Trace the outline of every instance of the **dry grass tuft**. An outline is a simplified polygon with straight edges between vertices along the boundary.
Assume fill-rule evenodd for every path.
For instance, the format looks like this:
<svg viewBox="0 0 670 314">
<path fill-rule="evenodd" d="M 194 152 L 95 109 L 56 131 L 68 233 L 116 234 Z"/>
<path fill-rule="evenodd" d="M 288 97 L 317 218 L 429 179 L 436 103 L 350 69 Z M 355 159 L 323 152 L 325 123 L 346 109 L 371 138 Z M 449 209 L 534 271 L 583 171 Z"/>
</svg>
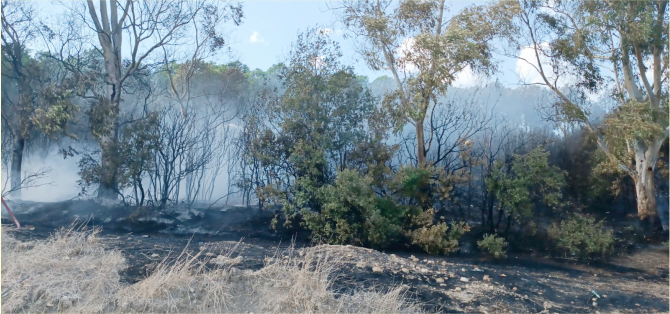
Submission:
<svg viewBox="0 0 670 314">
<path fill-rule="evenodd" d="M 3 227 L 2 242 L 2 274 L 3 310 L 7 312 L 86 312 L 143 313 L 157 312 L 174 313 L 221 313 L 226 312 L 291 313 L 420 313 L 423 309 L 408 299 L 402 287 L 388 290 L 362 289 L 348 293 L 337 293 L 332 289 L 340 265 L 339 259 L 312 248 L 297 251 L 292 248 L 276 253 L 274 257 L 267 259 L 264 267 L 258 271 L 240 270 L 233 266 L 244 262 L 241 257 L 229 258 L 235 248 L 214 258 L 202 258 L 202 250 L 192 256 L 186 249 L 171 263 L 167 256 L 146 279 L 132 285 L 120 284 L 119 273 L 126 265 L 119 251 L 107 251 L 97 239 L 99 229 L 90 230 L 78 229 L 73 226 L 58 232 L 49 239 L 26 245 L 15 240 Z"/>
<path fill-rule="evenodd" d="M 86 230 L 74 224 L 67 228 L 61 229 L 46 240 L 29 243 L 17 242 L 3 226 L 2 243 L 2 282 L 3 312 L 48 312 L 68 310 L 68 312 L 99 312 L 108 311 L 113 301 L 111 297 L 121 286 L 119 272 L 125 268 L 125 260 L 119 251 L 106 251 L 98 241 L 99 229 Z"/>
</svg>

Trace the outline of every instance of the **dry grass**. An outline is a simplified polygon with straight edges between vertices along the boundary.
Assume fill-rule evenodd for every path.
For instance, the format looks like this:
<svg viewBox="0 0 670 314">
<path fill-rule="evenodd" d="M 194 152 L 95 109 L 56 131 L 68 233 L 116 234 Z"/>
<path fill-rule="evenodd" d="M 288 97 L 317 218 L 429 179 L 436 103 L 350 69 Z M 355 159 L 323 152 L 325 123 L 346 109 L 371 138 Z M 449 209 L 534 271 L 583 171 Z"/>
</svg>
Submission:
<svg viewBox="0 0 670 314">
<path fill-rule="evenodd" d="M 68 228 L 59 230 L 47 240 L 23 243 L 17 241 L 7 232 L 9 228 L 2 227 L 2 312 L 27 312 L 31 313 L 61 311 L 65 310 L 76 312 L 101 312 L 109 310 L 113 300 L 111 296 L 121 287 L 119 272 L 125 268 L 125 260 L 119 251 L 104 250 L 97 237 L 101 229 L 86 230 L 73 225 Z"/>
<path fill-rule="evenodd" d="M 226 312 L 241 313 L 412 313 L 423 312 L 419 306 L 408 299 L 403 289 L 395 288 L 389 290 L 363 289 L 350 293 L 337 293 L 332 289 L 340 264 L 338 259 L 314 249 L 306 249 L 298 252 L 292 249 L 276 253 L 275 257 L 267 259 L 263 268 L 257 271 L 241 270 L 234 267 L 241 260 L 229 258 L 234 249 L 214 258 L 202 258 L 201 252 L 191 255 L 185 250 L 171 263 L 166 257 L 147 278 L 133 285 L 120 284 L 119 273 L 126 265 L 119 251 L 106 251 L 96 237 L 100 230 L 84 230 L 73 227 L 60 231 L 47 240 L 27 244 L 16 241 L 3 226 L 2 243 L 2 284 L 4 312 L 58 312 L 171 313 L 219 313 Z"/>
</svg>

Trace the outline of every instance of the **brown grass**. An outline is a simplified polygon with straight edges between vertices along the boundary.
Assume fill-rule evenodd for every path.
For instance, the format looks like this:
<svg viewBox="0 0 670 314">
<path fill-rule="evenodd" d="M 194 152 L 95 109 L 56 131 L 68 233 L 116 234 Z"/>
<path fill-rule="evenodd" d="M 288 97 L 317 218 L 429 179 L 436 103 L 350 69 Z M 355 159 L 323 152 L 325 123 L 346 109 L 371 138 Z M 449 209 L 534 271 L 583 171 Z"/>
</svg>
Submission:
<svg viewBox="0 0 670 314">
<path fill-rule="evenodd" d="M 223 253 L 215 259 L 201 257 L 202 251 L 192 255 L 185 250 L 171 263 L 166 256 L 146 279 L 132 285 L 121 284 L 119 273 L 126 265 L 120 252 L 106 250 L 96 237 L 101 230 L 85 230 L 74 226 L 58 232 L 47 240 L 24 243 L 16 241 L 4 226 L 2 232 L 2 290 L 3 312 L 55 312 L 82 313 L 103 312 L 126 313 L 227 313 L 415 313 L 423 311 L 417 304 L 409 300 L 402 288 L 382 289 L 360 289 L 352 293 L 335 293 L 333 286 L 340 264 L 338 259 L 313 249 L 278 251 L 273 258 L 268 258 L 263 268 L 257 271 L 241 270 L 234 267 L 241 260 L 229 258 L 234 249 Z"/>
<path fill-rule="evenodd" d="M 2 312 L 27 312 L 31 313 L 61 311 L 88 312 L 101 312 L 109 310 L 113 300 L 111 296 L 121 288 L 119 272 L 125 268 L 125 260 L 119 251 L 105 250 L 97 237 L 101 229 L 86 230 L 73 225 L 68 228 L 60 230 L 46 240 L 23 243 L 17 241 L 7 232 L 9 228 L 2 226 L 2 280 Z"/>
</svg>

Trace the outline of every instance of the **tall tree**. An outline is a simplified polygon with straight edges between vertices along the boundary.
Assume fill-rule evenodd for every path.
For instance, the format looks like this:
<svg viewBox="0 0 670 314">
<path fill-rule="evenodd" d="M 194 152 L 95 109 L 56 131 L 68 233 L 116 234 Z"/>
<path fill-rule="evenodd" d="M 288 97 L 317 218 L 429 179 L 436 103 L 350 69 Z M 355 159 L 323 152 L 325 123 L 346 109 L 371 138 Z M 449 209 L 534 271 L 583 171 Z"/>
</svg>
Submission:
<svg viewBox="0 0 670 314">
<path fill-rule="evenodd" d="M 21 187 L 35 174 L 26 174 L 22 179 L 22 168 L 25 149 L 31 137 L 40 134 L 54 137 L 65 132 L 69 121 L 73 118 L 73 112 L 78 108 L 71 102 L 72 86 L 70 81 L 51 73 L 45 59 L 39 57 L 35 58 L 29 54 L 26 45 L 35 39 L 37 34 L 37 13 L 34 3 L 23 1 L 13 1 L 3 0 L 2 5 L 2 76 L 5 81 L 2 87 L 2 129 L 10 131 L 4 136 L 11 139 L 12 153 L 10 174 L 11 182 L 10 194 L 17 198 L 21 198 Z"/>
<path fill-rule="evenodd" d="M 502 1 L 488 7 L 489 15 L 505 23 L 506 55 L 519 56 L 523 49 L 532 53 L 520 57 L 521 61 L 525 62 L 537 72 L 539 79 L 528 83 L 544 86 L 553 91 L 557 98 L 549 109 L 551 119 L 560 124 L 579 124 L 597 136 L 597 146 L 607 157 L 611 166 L 627 174 L 634 180 L 639 218 L 654 218 L 657 212 L 656 193 L 654 174 L 661 147 L 668 136 L 668 1 Z M 615 104 L 613 112 L 607 116 L 602 126 L 596 125 L 590 118 L 588 95 L 609 89 Z M 496 12 L 509 12 L 505 17 Z"/>
<path fill-rule="evenodd" d="M 440 96 L 445 96 L 449 85 L 454 82 L 458 73 L 465 70 L 480 71 L 487 73 L 495 68 L 491 61 L 489 41 L 495 33 L 492 26 L 472 28 L 473 20 L 479 18 L 474 9 L 467 9 L 450 19 L 445 18 L 447 8 L 444 0 L 427 0 L 423 1 L 405 0 L 400 2 L 388 1 L 346 1 L 336 8 L 341 14 L 341 19 L 344 24 L 357 38 L 361 39 L 359 50 L 363 58 L 372 70 L 390 70 L 398 90 L 386 97 L 385 103 L 395 114 L 398 129 L 408 122 L 414 125 L 416 133 L 418 164 L 424 164 L 433 138 L 432 130 L 427 140 L 424 131 L 424 123 L 428 115 L 431 105 L 436 106 Z"/>
<path fill-rule="evenodd" d="M 219 4 L 202 1 L 125 1 L 127 2 L 101 0 L 97 7 L 92 0 L 88 0 L 86 5 L 87 13 L 78 14 L 81 18 L 97 35 L 97 42 L 104 60 L 106 89 L 97 106 L 91 111 L 92 129 L 100 144 L 102 153 L 100 181 L 98 197 L 102 199 L 116 199 L 118 195 L 118 166 L 115 160 L 115 148 L 118 143 L 120 107 L 125 81 L 135 73 L 147 67 L 147 61 L 154 59 L 161 60 L 154 53 L 166 52 L 161 48 L 174 45 L 187 44 L 193 24 L 208 32 L 208 37 L 213 38 L 214 45 L 222 45 L 222 40 L 212 25 L 212 20 L 218 20 L 218 16 L 224 13 Z M 241 6 L 231 6 L 227 7 L 234 13 L 241 17 Z M 124 32 L 127 37 L 128 48 L 124 48 Z M 129 53 L 129 58 L 123 60 L 122 53 Z"/>
<path fill-rule="evenodd" d="M 30 103 L 25 99 L 29 92 L 30 78 L 34 76 L 30 71 L 29 67 L 24 63 L 25 44 L 33 38 L 35 34 L 32 24 L 36 14 L 34 7 L 28 3 L 16 1 L 2 1 L 2 54 L 3 76 L 7 79 L 14 79 L 16 86 L 16 95 L 15 100 L 11 101 L 9 95 L 3 95 L 3 107 L 2 122 L 7 126 L 11 133 L 12 141 L 11 187 L 14 191 L 13 196 L 20 198 L 21 194 L 20 186 L 23 155 L 28 128 L 30 111 L 27 107 Z M 11 102 L 13 104 L 11 110 L 4 105 Z"/>
</svg>

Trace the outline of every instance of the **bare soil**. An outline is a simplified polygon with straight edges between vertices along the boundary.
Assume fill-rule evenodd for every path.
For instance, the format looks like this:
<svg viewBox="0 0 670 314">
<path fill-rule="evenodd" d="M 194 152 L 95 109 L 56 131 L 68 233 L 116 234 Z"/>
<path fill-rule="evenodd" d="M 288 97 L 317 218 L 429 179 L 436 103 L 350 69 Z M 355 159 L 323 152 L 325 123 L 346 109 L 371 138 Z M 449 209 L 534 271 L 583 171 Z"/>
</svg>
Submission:
<svg viewBox="0 0 670 314">
<path fill-rule="evenodd" d="M 472 256 L 432 256 L 406 251 L 394 251 L 382 252 L 358 247 L 322 245 L 317 250 L 329 251 L 342 259 L 335 288 L 345 290 L 366 286 L 407 285 L 411 294 L 430 312 L 459 313 L 469 312 L 560 313 L 669 313 L 668 246 L 645 245 L 621 254 L 606 262 L 588 264 L 550 258 L 539 255 L 509 255 L 505 261 L 499 262 Z M 123 282 L 134 283 L 146 277 L 163 258 L 175 258 L 185 247 L 194 252 L 204 250 L 203 256 L 215 256 L 241 242 L 232 257 L 241 256 L 242 261 L 237 267 L 241 269 L 259 270 L 267 257 L 282 258 L 279 248 L 286 248 L 293 242 L 298 249 L 312 246 L 301 237 L 283 230 L 275 231 L 269 228 L 273 213 L 263 212 L 253 208 L 235 207 L 205 208 L 189 212 L 175 210 L 147 215 L 143 218 L 129 219 L 135 208 L 102 205 L 81 201 L 60 203 L 23 203 L 10 205 L 24 228 L 13 234 L 19 240 L 45 239 L 59 228 L 68 226 L 77 219 L 88 221 L 89 225 L 103 227 L 101 239 L 109 248 L 120 250 L 130 266 L 121 274 Z M 3 224 L 9 223 L 3 213 Z M 596 290 L 598 297 L 591 292 Z"/>
</svg>

